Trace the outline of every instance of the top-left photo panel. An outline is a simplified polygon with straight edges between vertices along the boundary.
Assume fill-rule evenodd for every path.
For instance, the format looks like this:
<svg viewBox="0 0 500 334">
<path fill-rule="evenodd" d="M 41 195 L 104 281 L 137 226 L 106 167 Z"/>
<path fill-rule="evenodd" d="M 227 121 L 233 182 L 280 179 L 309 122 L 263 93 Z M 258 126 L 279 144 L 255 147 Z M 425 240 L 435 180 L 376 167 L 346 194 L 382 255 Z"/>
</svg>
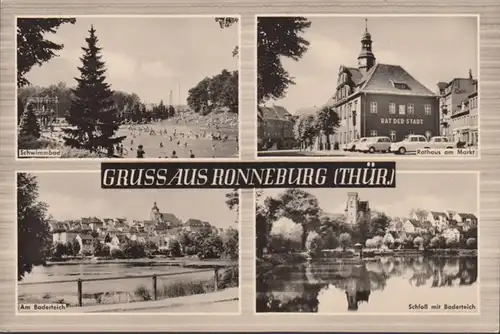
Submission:
<svg viewBox="0 0 500 334">
<path fill-rule="evenodd" d="M 240 16 L 213 15 L 208 16 L 105 16 L 17 17 L 16 65 L 17 71 L 17 159 L 144 159 L 166 160 L 175 158 L 196 160 L 239 159 L 239 70 Z"/>
</svg>

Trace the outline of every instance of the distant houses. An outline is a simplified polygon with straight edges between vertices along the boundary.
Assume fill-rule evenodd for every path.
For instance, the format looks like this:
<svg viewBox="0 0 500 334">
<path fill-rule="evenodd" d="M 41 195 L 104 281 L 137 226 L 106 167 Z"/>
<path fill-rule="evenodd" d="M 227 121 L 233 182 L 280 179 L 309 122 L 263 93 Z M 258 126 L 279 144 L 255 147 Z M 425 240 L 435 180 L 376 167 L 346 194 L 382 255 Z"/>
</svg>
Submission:
<svg viewBox="0 0 500 334">
<path fill-rule="evenodd" d="M 145 244 L 149 242 L 154 243 L 159 250 L 168 248 L 169 244 L 181 231 L 192 232 L 196 232 L 208 229 L 216 234 L 220 231 L 208 222 L 197 219 L 188 219 L 185 223 L 172 213 L 161 213 L 155 201 L 151 210 L 149 219 L 141 221 L 136 220 L 130 221 L 124 218 L 109 218 L 85 217 L 78 220 L 57 221 L 53 220 L 49 222 L 49 227 L 52 237 L 53 244 L 61 243 L 65 244 L 77 242 L 80 246 L 80 253 L 93 252 L 97 242 L 101 244 L 106 244 L 112 248 L 117 248 L 129 241 L 133 241 Z"/>
</svg>

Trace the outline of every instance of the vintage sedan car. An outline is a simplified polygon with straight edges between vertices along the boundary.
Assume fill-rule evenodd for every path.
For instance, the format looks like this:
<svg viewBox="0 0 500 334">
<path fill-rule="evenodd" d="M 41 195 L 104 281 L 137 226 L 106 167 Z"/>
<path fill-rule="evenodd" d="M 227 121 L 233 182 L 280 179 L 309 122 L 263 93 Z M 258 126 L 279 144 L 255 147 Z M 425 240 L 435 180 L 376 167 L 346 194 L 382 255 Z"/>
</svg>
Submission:
<svg viewBox="0 0 500 334">
<path fill-rule="evenodd" d="M 356 145 L 359 141 L 359 139 L 355 139 L 357 140 L 354 140 L 344 145 L 343 148 L 344 151 L 353 151 Z"/>
<path fill-rule="evenodd" d="M 396 142 L 391 144 L 390 148 L 390 152 L 392 152 L 395 154 L 405 154 L 408 152 L 416 152 L 417 149 L 422 149 L 428 146 L 428 142 L 425 136 L 421 135 L 407 135 L 402 141 Z"/>
<path fill-rule="evenodd" d="M 364 137 L 359 139 L 358 138 L 357 142 L 355 142 L 351 149 L 351 151 L 358 152 L 359 152 L 359 149 L 358 149 L 360 146 L 361 145 L 367 140 L 368 140 L 368 137 Z"/>
<path fill-rule="evenodd" d="M 430 148 L 447 149 L 451 149 L 456 147 L 456 144 L 448 139 L 447 137 L 440 136 L 431 137 L 427 144 L 424 148 Z"/>
<path fill-rule="evenodd" d="M 384 152 L 389 152 L 391 145 L 391 141 L 389 137 L 381 136 L 377 136 L 375 137 L 371 137 L 367 138 L 367 140 L 357 145 L 357 150 L 361 152 L 367 153 Z"/>
</svg>

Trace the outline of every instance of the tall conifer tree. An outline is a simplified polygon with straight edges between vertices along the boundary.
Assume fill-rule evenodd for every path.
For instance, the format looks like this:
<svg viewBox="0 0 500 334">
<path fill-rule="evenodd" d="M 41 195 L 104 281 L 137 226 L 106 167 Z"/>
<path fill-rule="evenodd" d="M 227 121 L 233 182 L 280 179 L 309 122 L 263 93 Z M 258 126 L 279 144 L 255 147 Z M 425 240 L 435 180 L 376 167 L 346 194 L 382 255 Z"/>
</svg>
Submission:
<svg viewBox="0 0 500 334">
<path fill-rule="evenodd" d="M 86 39 L 87 47 L 82 47 L 84 54 L 81 58 L 82 66 L 78 68 L 80 72 L 80 78 L 75 78 L 78 83 L 77 88 L 72 90 L 75 96 L 70 107 L 66 119 L 71 128 L 64 129 L 65 134 L 64 138 L 66 145 L 76 148 L 89 150 L 93 152 L 101 151 L 102 149 L 107 150 L 108 155 L 112 155 L 114 145 L 122 142 L 126 136 L 116 137 L 115 134 L 119 127 L 118 113 L 116 111 L 116 107 L 112 99 L 113 92 L 105 81 L 105 65 L 100 54 L 101 49 L 97 45 L 98 39 L 95 34 L 96 30 L 91 25 L 90 36 Z"/>
<path fill-rule="evenodd" d="M 41 136 L 40 128 L 32 103 L 28 103 L 20 121 L 20 128 L 19 137 L 32 137 L 38 140 Z"/>
</svg>

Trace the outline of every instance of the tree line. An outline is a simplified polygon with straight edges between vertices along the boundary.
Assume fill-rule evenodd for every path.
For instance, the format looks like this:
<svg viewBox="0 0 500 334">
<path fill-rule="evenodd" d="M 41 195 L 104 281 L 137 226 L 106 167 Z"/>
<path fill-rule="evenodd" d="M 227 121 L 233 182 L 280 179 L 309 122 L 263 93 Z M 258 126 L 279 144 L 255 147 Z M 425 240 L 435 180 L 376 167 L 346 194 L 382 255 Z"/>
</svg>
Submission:
<svg viewBox="0 0 500 334">
<path fill-rule="evenodd" d="M 212 77 L 206 77 L 200 81 L 197 85 L 189 90 L 187 101 L 189 107 L 195 112 L 204 115 L 208 114 L 213 111 L 220 110 L 226 110 L 230 112 L 237 113 L 238 111 L 238 71 L 232 71 L 222 70 L 222 72 Z"/>
<path fill-rule="evenodd" d="M 359 216 L 354 224 L 347 223 L 344 216 L 332 217 L 324 214 L 315 196 L 303 189 L 287 189 L 275 197 L 262 198 L 262 192 L 257 192 L 256 223 L 256 248 L 258 257 L 262 257 L 265 250 L 272 253 L 308 250 L 312 253 L 317 253 L 324 249 L 334 249 L 338 247 L 345 249 L 359 243 L 362 247 L 373 248 L 378 248 L 384 245 L 390 248 L 477 248 L 477 227 L 473 227 L 465 231 L 459 231 L 455 228 L 450 228 L 443 231 L 437 231 L 429 225 L 431 224 L 422 219 L 415 223 L 422 231 L 417 234 L 405 234 L 399 236 L 397 232 L 388 230 L 389 224 L 394 220 L 382 212 L 372 211 L 369 218 Z M 297 226 L 290 231 L 275 233 L 276 224 L 283 224 L 283 220 L 288 221 L 290 226 Z"/>
</svg>

